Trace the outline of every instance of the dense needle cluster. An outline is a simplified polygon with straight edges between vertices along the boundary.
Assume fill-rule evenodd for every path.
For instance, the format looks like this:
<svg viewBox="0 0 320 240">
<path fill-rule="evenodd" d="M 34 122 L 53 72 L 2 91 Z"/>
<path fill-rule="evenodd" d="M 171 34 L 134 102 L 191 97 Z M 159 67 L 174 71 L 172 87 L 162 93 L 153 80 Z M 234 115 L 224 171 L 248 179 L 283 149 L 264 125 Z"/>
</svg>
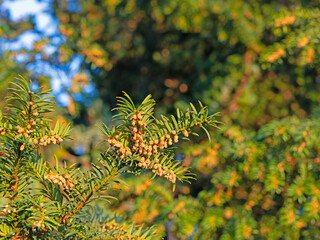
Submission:
<svg viewBox="0 0 320 240">
<path fill-rule="evenodd" d="M 42 146 L 46 146 L 51 143 L 56 144 L 60 144 L 63 140 L 63 138 L 57 134 L 54 134 L 53 130 L 51 130 L 50 135 L 45 135 L 39 139 L 40 138 L 35 137 L 35 138 L 30 137 L 28 142 L 32 144 L 38 145 L 38 144 Z M 28 135 L 34 131 L 32 129 L 31 131 L 31 126 L 29 123 L 26 128 L 19 126 L 16 127 L 18 132 L 18 133 L 15 137 L 16 139 L 23 136 L 27 138 L 30 136 Z M 25 143 L 20 146 L 20 151 L 23 151 L 25 148 L 26 143 L 25 145 Z M 3 128 L 0 128 L 0 130 L 3 129 L 3 131 L 0 131 L 0 132 L 3 136 L 6 132 Z"/>
<path fill-rule="evenodd" d="M 17 133 L 16 138 L 18 138 L 22 136 L 28 137 L 33 131 L 31 128 L 31 126 L 33 125 L 29 124 L 24 128 L 22 127 L 18 125 L 19 126 L 16 126 L 18 134 Z"/>
<path fill-rule="evenodd" d="M 294 23 L 296 18 L 293 14 L 292 16 L 288 16 L 281 18 L 275 20 L 275 27 L 279 27 L 287 25 L 290 25 Z"/>
<path fill-rule="evenodd" d="M 280 58 L 281 57 L 285 54 L 285 52 L 283 48 L 280 48 L 278 49 L 267 57 L 267 61 L 272 63 L 273 62 Z"/>
<path fill-rule="evenodd" d="M 11 213 L 12 212 L 16 212 L 17 209 L 15 208 L 12 209 L 10 205 L 6 205 L 4 209 L 3 210 L 4 215 L 7 215 Z"/>
<path fill-rule="evenodd" d="M 50 172 L 52 173 L 46 173 L 44 177 L 44 179 L 46 179 L 51 182 L 59 185 L 64 189 L 68 190 L 68 191 L 72 190 L 75 184 L 71 181 L 71 179 L 69 175 L 60 175 L 57 173 L 56 173 Z"/>
<path fill-rule="evenodd" d="M 33 136 L 33 134 L 36 129 L 32 127 L 37 124 L 37 120 L 31 117 L 35 117 L 39 116 L 39 112 L 35 111 L 37 107 L 33 99 L 34 92 L 30 91 L 28 91 L 29 101 L 27 102 L 28 106 L 28 110 L 26 112 L 25 110 L 21 111 L 22 115 L 26 117 L 27 122 L 20 125 L 22 125 L 23 126 L 18 125 L 15 127 L 16 131 L 11 129 L 6 129 L 2 127 L 0 129 L 0 134 L 4 136 L 7 132 L 10 133 L 15 132 L 14 137 L 15 139 L 22 138 L 29 139 L 27 144 L 33 144 L 37 145 L 46 146 L 51 143 L 56 144 L 60 144 L 63 140 L 63 139 L 60 135 L 56 134 L 55 135 L 53 130 L 51 130 L 49 135 L 44 135 L 43 137 Z M 26 143 L 22 143 L 19 148 L 21 152 L 25 149 L 26 145 Z"/>
<path fill-rule="evenodd" d="M 114 238 L 116 240 L 143 240 L 143 238 L 139 237 L 134 237 L 129 235 L 125 235 L 128 231 L 126 227 L 119 224 L 115 222 L 107 222 L 103 227 L 103 229 L 107 232 L 119 232 L 119 234 L 115 235 Z"/>
<path fill-rule="evenodd" d="M 173 183 L 177 182 L 176 181 L 176 176 L 173 170 L 169 170 L 167 166 L 163 166 L 159 163 L 159 159 L 157 158 L 156 158 L 152 161 L 154 161 L 154 164 L 152 168 L 152 172 L 157 174 L 158 176 L 162 176 L 167 179 Z M 139 160 L 138 166 L 144 169 L 151 169 L 151 163 L 150 159 L 143 157 L 141 157 L 140 162 Z"/>
<path fill-rule="evenodd" d="M 123 158 L 129 155 L 132 155 L 132 153 L 129 147 L 124 147 L 122 143 L 119 140 L 118 142 L 119 136 L 117 135 L 113 138 L 107 138 L 106 142 L 107 141 L 111 146 L 114 146 L 118 148 L 117 153 L 119 156 L 120 154 L 120 158 Z"/>
<path fill-rule="evenodd" d="M 39 144 L 39 145 L 46 146 L 46 145 L 51 143 L 56 144 L 60 144 L 63 140 L 63 138 L 57 134 L 55 134 L 55 136 L 53 131 L 50 131 L 51 135 L 46 135 L 41 138 L 40 137 Z M 34 142 L 37 143 L 38 143 L 37 139 L 35 139 Z"/>
<path fill-rule="evenodd" d="M 50 144 L 59 144 L 69 137 L 70 126 L 56 121 L 55 125 L 51 127 L 50 120 L 42 115 L 52 112 L 54 108 L 54 103 L 48 95 L 51 90 L 44 90 L 40 87 L 31 92 L 32 84 L 23 79 L 19 79 L 13 83 L 13 94 L 7 98 L 9 102 L 4 115 L 0 109 L 0 185 L 1 194 L 7 206 L 0 206 L 0 239 L 7 239 L 92 239 L 129 239 L 134 240 L 143 239 L 147 240 L 154 239 L 155 231 L 150 228 L 138 228 L 124 220 L 120 223 L 103 226 L 107 222 L 115 222 L 108 218 L 97 218 L 96 211 L 87 211 L 91 219 L 97 219 L 98 223 L 93 225 L 82 214 L 94 200 L 100 198 L 101 194 L 107 195 L 110 187 L 114 185 L 120 172 L 119 165 L 113 165 L 106 158 L 102 168 L 93 162 L 91 170 L 82 170 L 74 165 L 61 167 L 57 158 L 55 167 L 49 165 L 42 155 L 42 148 Z M 125 131 L 118 131 L 119 136 L 114 133 L 107 135 L 108 143 L 113 146 L 112 159 L 125 163 L 121 166 L 129 167 L 130 159 L 136 159 L 139 155 L 135 153 L 134 158 L 130 158 L 132 146 L 130 139 L 123 140 L 123 135 L 127 136 Z M 140 169 L 134 168 L 134 172 L 139 173 Z M 34 189 L 32 182 L 36 184 Z"/>
<path fill-rule="evenodd" d="M 116 152 L 121 159 L 131 155 L 136 154 L 139 156 L 138 165 L 141 168 L 146 169 L 150 169 L 159 176 L 163 177 L 174 183 L 176 182 L 176 175 L 173 170 L 169 170 L 167 166 L 163 166 L 159 163 L 159 159 L 155 155 L 159 154 L 159 151 L 167 148 L 179 141 L 178 133 L 182 133 L 185 137 L 189 137 L 189 133 L 187 129 L 180 129 L 171 131 L 171 133 L 167 133 L 160 137 L 154 140 L 149 140 L 145 138 L 146 123 L 143 120 L 145 113 L 141 111 L 136 110 L 134 114 L 129 118 L 130 122 L 130 127 L 129 127 L 131 135 L 130 142 L 131 142 L 128 146 L 124 146 L 124 145 L 119 139 L 119 135 L 107 138 L 106 140 L 111 146 L 115 146 L 117 148 Z"/>
<path fill-rule="evenodd" d="M 308 37 L 305 37 L 301 38 L 298 42 L 297 47 L 300 48 L 304 47 L 305 46 L 310 42 L 310 38 Z"/>
</svg>

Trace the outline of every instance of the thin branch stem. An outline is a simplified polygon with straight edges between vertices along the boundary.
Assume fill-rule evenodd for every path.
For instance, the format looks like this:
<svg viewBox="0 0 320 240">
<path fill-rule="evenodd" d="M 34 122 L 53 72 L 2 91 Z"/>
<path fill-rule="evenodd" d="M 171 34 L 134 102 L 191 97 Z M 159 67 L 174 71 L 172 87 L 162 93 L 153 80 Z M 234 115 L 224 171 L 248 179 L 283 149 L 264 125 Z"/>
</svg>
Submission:
<svg viewBox="0 0 320 240">
<path fill-rule="evenodd" d="M 60 218 L 60 223 L 66 224 L 68 219 L 74 215 L 78 212 L 87 204 L 94 193 L 95 192 L 99 191 L 100 188 L 107 182 L 118 174 L 118 168 L 114 168 L 112 172 L 97 185 L 93 188 L 91 189 L 87 195 L 83 196 L 83 200 L 79 203 L 78 204 L 74 211 L 71 212 L 65 215 Z"/>
<path fill-rule="evenodd" d="M 238 105 L 239 98 L 240 98 L 246 85 L 248 81 L 248 78 L 251 72 L 249 67 L 252 61 L 252 53 L 249 51 L 248 50 L 245 54 L 245 71 L 243 76 L 237 89 L 235 94 L 234 94 L 233 98 L 229 104 L 227 108 L 224 112 L 224 114 L 228 114 L 234 110 L 237 109 Z"/>
</svg>

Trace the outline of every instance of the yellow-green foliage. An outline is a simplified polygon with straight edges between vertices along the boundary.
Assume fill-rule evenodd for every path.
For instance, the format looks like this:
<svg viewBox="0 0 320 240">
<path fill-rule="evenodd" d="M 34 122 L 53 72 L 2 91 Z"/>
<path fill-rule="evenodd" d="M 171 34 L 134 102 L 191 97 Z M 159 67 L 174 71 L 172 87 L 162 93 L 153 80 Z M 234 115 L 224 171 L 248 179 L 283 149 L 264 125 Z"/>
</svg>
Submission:
<svg viewBox="0 0 320 240">
<path fill-rule="evenodd" d="M 161 223 L 168 222 L 167 234 L 173 234 L 182 239 L 273 239 L 315 239 L 320 233 L 319 229 L 320 211 L 320 184 L 319 179 L 320 171 L 319 164 L 320 160 L 319 156 L 320 146 L 318 141 L 320 130 L 317 114 L 310 120 L 302 120 L 292 117 L 279 121 L 273 121 L 256 132 L 241 129 L 237 127 L 223 127 L 214 137 L 214 143 L 197 145 L 185 149 L 185 164 L 189 163 L 197 172 L 197 181 L 190 185 L 178 185 L 176 193 L 180 196 L 175 199 L 167 196 L 170 192 L 154 183 L 149 183 L 148 179 L 136 181 L 136 185 L 125 188 L 118 196 L 122 207 L 120 211 L 130 215 L 135 222 L 142 223 L 159 223 L 159 231 L 164 231 Z M 130 196 L 136 196 L 134 203 L 135 207 L 130 205 Z"/>
<path fill-rule="evenodd" d="M 109 147 L 101 154 L 101 158 L 91 165 L 89 170 L 83 170 L 72 165 L 65 164 L 61 166 L 57 158 L 55 166 L 51 166 L 41 155 L 41 148 L 51 144 L 59 144 L 69 137 L 70 126 L 61 124 L 57 121 L 53 128 L 45 114 L 54 111 L 54 102 L 49 94 L 51 90 L 33 89 L 32 84 L 21 78 L 12 83 L 12 93 L 7 97 L 8 102 L 3 117 L 1 113 L 0 132 L 1 136 L 0 149 L 0 191 L 6 205 L 1 208 L 0 233 L 3 239 L 77 239 L 81 238 L 98 239 L 155 239 L 159 237 L 152 228 L 144 229 L 131 224 L 116 216 L 109 216 L 103 211 L 90 207 L 97 199 L 109 201 L 114 198 L 108 193 L 115 184 L 121 183 L 120 173 L 128 173 L 139 174 L 144 169 L 152 169 L 155 175 L 162 176 L 175 184 L 177 180 L 186 181 L 192 177 L 186 168 L 174 159 L 171 145 L 182 136 L 187 139 L 194 126 L 199 125 L 206 131 L 205 126 L 210 125 L 216 126 L 214 115 L 208 115 L 207 108 L 200 105 L 199 112 L 191 103 L 191 108 L 184 113 L 178 109 L 177 117 L 171 116 L 171 120 L 162 115 L 160 120 L 155 119 L 153 115 L 153 107 L 155 102 L 150 95 L 136 108 L 129 96 L 119 97 L 118 102 L 116 119 L 123 122 L 119 125 L 110 129 L 105 125 L 102 129 Z"/>
<path fill-rule="evenodd" d="M 69 61 L 80 60 L 80 72 L 71 76 L 73 81 L 64 87 L 70 98 L 70 104 L 63 117 L 71 118 L 75 126 L 75 143 L 66 142 L 66 149 L 59 149 L 59 156 L 84 165 L 94 159 L 97 152 L 93 146 L 101 140 L 108 140 L 113 146 L 108 154 L 101 157 L 108 159 L 110 155 L 120 157 L 118 164 L 129 164 L 138 173 L 144 171 L 150 174 L 141 177 L 127 178 L 128 186 L 114 184 L 112 189 L 121 189 L 108 194 L 121 199 L 113 202 L 109 210 L 125 216 L 138 224 L 157 225 L 156 232 L 183 239 L 314 239 L 319 237 L 319 145 L 317 141 L 319 134 L 318 118 L 320 81 L 319 74 L 319 1 L 211 0 L 152 0 L 148 1 L 122 0 L 84 0 L 74 1 L 56 0 L 49 4 L 52 16 L 58 22 L 59 36 L 40 36 L 31 49 L 22 49 L 13 52 L 5 51 L 0 53 L 5 61 L 0 63 L 0 86 L 3 96 L 9 79 L 26 66 L 37 66 L 45 62 L 69 74 L 72 68 Z M 193 181 L 189 172 L 186 176 L 177 170 L 169 175 L 159 170 L 158 175 L 166 176 L 151 181 L 157 156 L 152 138 L 170 134 L 165 140 L 168 146 L 170 138 L 174 142 L 172 127 L 158 122 L 160 128 L 142 129 L 148 141 L 148 149 L 142 149 L 140 142 L 132 143 L 133 115 L 138 118 L 140 109 L 133 106 L 123 112 L 122 118 L 131 115 L 132 119 L 117 119 L 124 122 L 117 128 L 107 130 L 101 138 L 95 133 L 93 125 L 110 117 L 108 108 L 116 105 L 115 97 L 125 90 L 135 99 L 142 100 L 149 92 L 161 104 L 158 113 L 173 112 L 176 107 L 183 109 L 188 101 L 199 99 L 211 110 L 222 112 L 222 121 L 226 124 L 218 134 L 212 133 L 212 145 L 204 142 L 177 150 L 184 164 L 197 170 L 198 181 Z M 16 37 L 25 30 L 33 27 L 30 20 L 14 23 L 5 17 L 0 22 L 0 37 L 9 40 Z M 173 195 L 171 182 L 175 177 L 191 181 L 192 185 L 177 185 Z M 93 97 L 86 95 L 86 86 L 94 86 L 98 93 Z M 143 154 L 151 156 L 128 157 L 135 151 L 140 152 L 140 146 Z M 174 165 L 168 151 L 169 161 L 163 160 L 169 169 Z M 80 144 L 85 150 L 80 155 L 74 152 Z M 34 78 L 41 82 L 44 76 L 35 74 Z M 48 55 L 47 48 L 56 50 Z M 19 66 L 14 60 L 20 59 Z M 101 211 L 96 205 L 95 212 Z M 149 116 L 141 116 L 147 121 Z M 169 117 L 172 126 L 175 122 Z M 136 145 L 135 150 L 129 144 Z M 164 140 L 160 146 L 165 147 Z"/>
</svg>

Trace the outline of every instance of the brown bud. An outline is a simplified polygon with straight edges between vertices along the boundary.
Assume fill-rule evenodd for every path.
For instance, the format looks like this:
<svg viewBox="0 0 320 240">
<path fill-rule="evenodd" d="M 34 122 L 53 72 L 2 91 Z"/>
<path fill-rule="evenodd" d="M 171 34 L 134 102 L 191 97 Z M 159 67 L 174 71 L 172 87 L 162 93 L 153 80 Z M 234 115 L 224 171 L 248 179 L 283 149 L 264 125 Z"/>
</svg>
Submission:
<svg viewBox="0 0 320 240">
<path fill-rule="evenodd" d="M 22 144 L 20 147 L 20 151 L 23 151 L 25 148 L 25 144 Z"/>
<path fill-rule="evenodd" d="M 137 115 L 137 117 L 140 121 L 143 117 L 141 112 L 140 111 Z"/>
<path fill-rule="evenodd" d="M 185 137 L 188 137 L 189 135 L 188 131 L 187 130 L 183 130 L 182 132 Z"/>
</svg>

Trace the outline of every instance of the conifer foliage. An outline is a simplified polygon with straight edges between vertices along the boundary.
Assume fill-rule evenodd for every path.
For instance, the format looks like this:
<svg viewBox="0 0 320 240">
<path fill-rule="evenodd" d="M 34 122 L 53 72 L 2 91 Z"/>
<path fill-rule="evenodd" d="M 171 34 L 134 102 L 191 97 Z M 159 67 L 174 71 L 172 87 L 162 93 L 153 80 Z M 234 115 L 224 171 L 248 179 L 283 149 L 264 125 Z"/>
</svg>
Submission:
<svg viewBox="0 0 320 240">
<path fill-rule="evenodd" d="M 0 233 L 1 239 L 155 239 L 160 238 L 152 228 L 144 228 L 128 222 L 123 218 L 110 215 L 92 206 L 93 201 L 100 199 L 107 201 L 113 197 L 108 192 L 114 184 L 121 183 L 120 174 L 126 172 L 139 174 L 147 168 L 155 174 L 165 178 L 175 184 L 177 180 L 186 181 L 193 177 L 188 168 L 181 166 L 180 162 L 174 159 L 172 148 L 173 143 L 177 143 L 180 138 L 188 138 L 194 126 L 200 126 L 208 133 L 205 126 L 216 126 L 215 115 L 208 115 L 207 108 L 200 103 L 200 111 L 191 104 L 191 108 L 184 112 L 177 110 L 177 116 L 154 118 L 153 113 L 155 102 L 150 95 L 137 108 L 127 94 L 118 98 L 117 114 L 114 119 L 121 122 L 118 126 L 107 127 L 106 125 L 100 126 L 108 146 L 107 150 L 100 154 L 102 158 L 93 163 L 90 170 L 83 170 L 74 166 L 66 164 L 62 167 L 56 158 L 56 166 L 52 166 L 41 156 L 42 148 L 50 144 L 59 144 L 66 139 L 70 138 L 70 125 L 56 121 L 55 126 L 51 128 L 51 120 L 44 115 L 54 110 L 54 102 L 49 94 L 51 90 L 44 90 L 40 88 L 33 90 L 32 84 L 21 77 L 18 81 L 12 82 L 11 95 L 7 98 L 8 102 L 3 115 L 1 111 L 0 132 L 1 136 L 0 149 L 0 193 L 7 205 L 1 208 L 0 219 Z"/>
</svg>

